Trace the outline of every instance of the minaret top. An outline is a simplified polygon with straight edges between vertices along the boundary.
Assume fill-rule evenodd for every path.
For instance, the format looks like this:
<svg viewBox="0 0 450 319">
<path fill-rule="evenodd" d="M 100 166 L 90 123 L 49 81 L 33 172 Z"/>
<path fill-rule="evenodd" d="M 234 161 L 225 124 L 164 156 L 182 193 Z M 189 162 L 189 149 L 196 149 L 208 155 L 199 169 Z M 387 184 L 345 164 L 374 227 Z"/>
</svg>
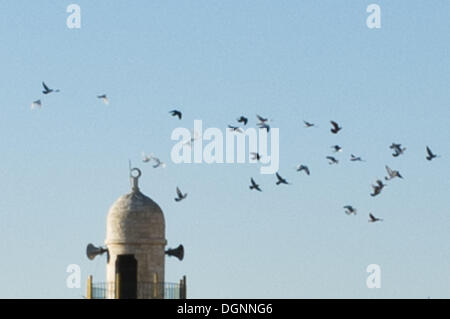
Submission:
<svg viewBox="0 0 450 319">
<path fill-rule="evenodd" d="M 107 219 L 107 234 L 105 244 L 148 244 L 161 243 L 165 245 L 165 222 L 163 213 L 159 205 L 140 191 L 138 182 L 142 174 L 141 170 L 133 167 L 130 171 L 131 192 L 118 198 L 110 208 Z"/>
<path fill-rule="evenodd" d="M 130 170 L 130 175 L 132 190 L 134 192 L 139 192 L 139 188 L 138 181 L 142 174 L 141 170 L 138 168 L 134 168 Z M 137 173 L 137 175 L 132 173 Z"/>
</svg>

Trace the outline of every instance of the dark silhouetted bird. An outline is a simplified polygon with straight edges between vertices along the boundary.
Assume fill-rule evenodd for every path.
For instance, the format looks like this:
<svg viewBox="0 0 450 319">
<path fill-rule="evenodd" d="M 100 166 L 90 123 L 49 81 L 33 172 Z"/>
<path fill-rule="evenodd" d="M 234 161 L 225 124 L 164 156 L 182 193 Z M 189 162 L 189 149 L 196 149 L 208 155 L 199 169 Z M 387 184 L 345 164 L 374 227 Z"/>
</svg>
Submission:
<svg viewBox="0 0 450 319">
<path fill-rule="evenodd" d="M 337 122 L 333 121 L 330 121 L 330 123 L 331 123 L 333 127 L 329 130 L 334 134 L 337 134 L 341 129 L 342 131 L 342 127 L 339 126 Z"/>
<path fill-rule="evenodd" d="M 369 219 L 370 217 L 369 222 L 375 223 L 373 222 L 384 221 L 381 219 L 376 217 L 371 213 L 369 213 Z"/>
<path fill-rule="evenodd" d="M 165 168 L 166 166 L 166 164 L 159 159 L 160 158 L 155 157 L 151 158 L 154 160 L 156 164 L 152 166 L 154 167 L 152 168 L 160 168 L 158 167 Z"/>
<path fill-rule="evenodd" d="M 174 199 L 176 200 L 174 201 L 179 202 L 186 198 L 188 194 L 187 193 L 183 194 L 179 188 L 178 186 L 176 189 L 177 194 L 177 198 Z"/>
<path fill-rule="evenodd" d="M 239 133 L 243 133 L 241 129 L 239 127 L 228 125 L 228 127 L 231 131 Z"/>
<path fill-rule="evenodd" d="M 369 194 L 373 197 L 374 197 L 380 194 L 383 188 L 386 186 L 381 180 L 377 180 L 375 185 L 372 185 L 373 191 L 373 193 Z"/>
<path fill-rule="evenodd" d="M 257 185 L 253 178 L 251 178 L 251 185 L 248 187 L 252 190 L 254 189 L 258 191 L 262 192 L 262 191 L 259 186 L 258 183 Z"/>
<path fill-rule="evenodd" d="M 406 150 L 406 148 L 404 147 L 402 148 L 401 144 L 392 143 L 392 146 L 391 144 L 390 149 L 394 150 L 393 157 L 397 157 L 404 153 Z"/>
<path fill-rule="evenodd" d="M 427 151 L 427 155 L 426 159 L 429 161 L 433 160 L 433 159 L 438 157 L 438 155 L 434 154 L 433 153 L 429 147 L 427 145 L 426 149 Z"/>
<path fill-rule="evenodd" d="M 358 155 L 358 157 L 353 154 L 351 154 L 350 162 L 351 161 L 365 161 L 360 157 Z"/>
<path fill-rule="evenodd" d="M 331 156 L 328 156 L 325 158 L 329 160 L 329 164 L 331 165 L 334 164 L 338 164 L 339 162 L 336 158 Z"/>
<path fill-rule="evenodd" d="M 250 159 L 260 161 L 261 159 L 261 155 L 258 153 L 253 152 L 249 154 L 253 155 L 252 156 L 252 158 Z"/>
<path fill-rule="evenodd" d="M 259 115 L 256 115 L 260 123 L 266 123 L 268 120 L 268 118 L 264 118 Z"/>
<path fill-rule="evenodd" d="M 173 117 L 178 117 L 181 121 L 182 117 L 182 112 L 181 112 L 177 110 L 173 110 L 169 112 Z"/>
<path fill-rule="evenodd" d="M 276 176 L 278 180 L 276 183 L 276 185 L 285 184 L 289 184 L 288 182 L 277 173 L 276 172 Z"/>
<path fill-rule="evenodd" d="M 331 147 L 335 153 L 340 152 L 342 151 L 342 147 L 339 146 L 339 145 L 335 145 Z"/>
<path fill-rule="evenodd" d="M 104 95 L 98 95 L 97 98 L 102 100 L 102 101 L 105 105 L 109 105 L 109 100 L 106 94 L 102 94 Z"/>
<path fill-rule="evenodd" d="M 247 125 L 248 121 L 248 118 L 247 118 L 243 116 L 241 116 L 238 120 L 237 118 L 238 123 L 243 123 L 243 125 Z"/>
<path fill-rule="evenodd" d="M 297 172 L 304 171 L 306 171 L 304 172 L 308 175 L 310 175 L 310 171 L 308 167 L 305 165 L 301 165 L 301 164 L 297 166 Z"/>
<path fill-rule="evenodd" d="M 44 91 L 41 92 L 46 95 L 51 93 L 53 92 L 57 93 L 60 91 L 58 90 L 54 90 L 49 88 L 45 83 L 46 82 L 42 82 L 43 88 L 44 86 Z"/>
<path fill-rule="evenodd" d="M 316 124 L 307 121 L 303 121 L 305 125 L 306 128 L 314 127 L 315 125 Z"/>
<path fill-rule="evenodd" d="M 258 125 L 260 129 L 266 129 L 268 133 L 270 130 L 270 126 L 266 123 L 259 123 L 256 125 Z"/>
<path fill-rule="evenodd" d="M 357 210 L 355 208 L 350 205 L 345 206 L 343 208 L 345 209 L 345 213 L 348 215 L 354 214 L 355 216 L 357 212 Z"/>
<path fill-rule="evenodd" d="M 393 170 L 388 166 L 386 165 L 385 167 L 388 174 L 389 175 L 385 177 L 385 180 L 390 180 L 396 177 L 403 179 L 402 175 L 397 170 Z"/>
</svg>

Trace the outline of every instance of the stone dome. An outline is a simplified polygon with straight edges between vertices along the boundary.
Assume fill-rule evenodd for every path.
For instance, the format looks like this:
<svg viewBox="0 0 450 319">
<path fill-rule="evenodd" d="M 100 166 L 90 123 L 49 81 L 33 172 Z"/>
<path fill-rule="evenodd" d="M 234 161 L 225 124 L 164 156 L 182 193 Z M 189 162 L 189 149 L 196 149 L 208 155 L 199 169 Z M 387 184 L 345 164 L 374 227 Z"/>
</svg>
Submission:
<svg viewBox="0 0 450 319">
<path fill-rule="evenodd" d="M 158 204 L 148 197 L 140 192 L 137 182 L 141 174 L 139 170 L 137 170 L 140 175 L 136 177 L 132 176 L 133 184 L 133 188 L 131 193 L 121 196 L 110 208 L 107 218 L 107 232 L 105 241 L 106 245 L 123 244 L 131 245 L 138 244 L 156 244 L 165 243 L 165 221 L 163 213 Z"/>
</svg>

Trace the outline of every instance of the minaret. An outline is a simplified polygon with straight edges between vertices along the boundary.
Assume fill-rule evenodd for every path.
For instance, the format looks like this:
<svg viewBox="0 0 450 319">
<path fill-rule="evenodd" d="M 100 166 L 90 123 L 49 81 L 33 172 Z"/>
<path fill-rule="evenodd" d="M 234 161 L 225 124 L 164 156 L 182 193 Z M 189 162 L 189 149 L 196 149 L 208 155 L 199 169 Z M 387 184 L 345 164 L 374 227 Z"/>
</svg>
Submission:
<svg viewBox="0 0 450 319">
<path fill-rule="evenodd" d="M 138 182 L 142 172 L 136 168 L 131 171 L 132 189 L 131 193 L 122 196 L 111 206 L 107 218 L 107 227 L 105 244 L 109 253 L 109 260 L 107 266 L 107 283 L 120 281 L 120 298 L 164 298 L 164 290 L 158 283 L 164 283 L 165 247 L 167 242 L 165 236 L 165 220 L 161 208 L 151 199 L 140 192 Z M 138 175 L 133 175 L 134 171 Z M 157 295 L 152 295 L 155 291 Z"/>
<path fill-rule="evenodd" d="M 88 281 L 88 297 L 96 298 L 96 297 L 112 299 L 151 299 L 174 298 L 186 298 L 185 278 L 178 284 L 165 283 L 165 255 L 174 256 L 182 260 L 184 255 L 184 249 L 182 245 L 175 249 L 165 250 L 166 243 L 165 232 L 165 221 L 163 213 L 159 205 L 140 191 L 138 182 L 142 174 L 139 169 L 135 168 L 130 171 L 132 188 L 130 193 L 122 196 L 110 207 L 107 218 L 105 247 L 98 248 L 90 244 L 87 249 L 87 255 L 90 260 L 101 254 L 107 253 L 106 285 L 103 296 L 97 296 L 98 289 L 92 284 L 92 276 Z M 165 292 L 173 291 L 165 296 Z"/>
</svg>

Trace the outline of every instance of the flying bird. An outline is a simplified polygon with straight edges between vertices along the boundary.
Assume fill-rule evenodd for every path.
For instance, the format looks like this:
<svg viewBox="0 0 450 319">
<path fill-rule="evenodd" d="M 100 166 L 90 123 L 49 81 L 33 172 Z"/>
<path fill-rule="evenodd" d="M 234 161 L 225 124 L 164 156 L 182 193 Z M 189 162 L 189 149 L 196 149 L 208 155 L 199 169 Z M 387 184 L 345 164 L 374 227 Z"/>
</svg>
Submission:
<svg viewBox="0 0 450 319">
<path fill-rule="evenodd" d="M 348 215 L 354 214 L 355 215 L 357 214 L 357 210 L 353 207 L 351 205 L 348 205 L 343 207 L 345 209 L 345 213 Z"/>
<path fill-rule="evenodd" d="M 330 121 L 331 125 L 332 123 L 332 128 L 330 130 L 333 134 L 337 134 L 341 129 L 342 131 L 342 127 L 339 126 L 337 122 L 333 121 Z"/>
<path fill-rule="evenodd" d="M 331 156 L 328 156 L 325 158 L 329 160 L 329 164 L 331 165 L 334 164 L 338 164 L 339 162 L 336 158 Z"/>
<path fill-rule="evenodd" d="M 371 213 L 369 213 L 369 222 L 374 223 L 374 222 L 383 221 L 382 219 L 376 217 Z"/>
<path fill-rule="evenodd" d="M 388 166 L 386 165 L 385 167 L 388 174 L 389 175 L 385 177 L 385 180 L 390 180 L 396 177 L 403 179 L 403 178 L 399 171 L 395 170 L 393 170 Z"/>
<path fill-rule="evenodd" d="M 251 185 L 248 187 L 252 190 L 254 189 L 260 192 L 262 192 L 262 190 L 260 188 L 258 184 L 257 185 L 253 178 L 251 178 Z"/>
<path fill-rule="evenodd" d="M 342 151 L 342 147 L 339 146 L 339 145 L 335 145 L 331 147 L 335 153 L 340 152 Z"/>
<path fill-rule="evenodd" d="M 183 145 L 187 145 L 191 147 L 192 147 L 192 146 L 195 142 L 196 140 L 200 139 L 200 137 L 198 133 L 196 132 L 198 131 L 193 131 L 192 137 L 183 144 Z"/>
<path fill-rule="evenodd" d="M 39 108 L 39 110 L 42 106 L 42 104 L 41 100 L 36 100 L 38 101 L 34 101 L 31 105 L 31 109 L 34 110 L 35 108 Z"/>
<path fill-rule="evenodd" d="M 316 124 L 307 121 L 303 121 L 305 125 L 306 128 L 314 127 L 315 125 Z"/>
<path fill-rule="evenodd" d="M 166 164 L 159 159 L 160 158 L 153 157 L 154 162 L 155 160 L 155 165 L 153 165 L 153 168 L 160 168 L 158 167 L 165 168 L 166 166 Z"/>
<path fill-rule="evenodd" d="M 54 92 L 56 93 L 60 91 L 58 90 L 51 89 L 44 83 L 46 82 L 42 82 L 43 88 L 44 86 L 44 91 L 41 92 L 46 95 L 51 93 Z"/>
<path fill-rule="evenodd" d="M 106 94 L 102 94 L 104 95 L 98 95 L 97 98 L 102 100 L 105 105 L 109 105 L 109 100 Z"/>
<path fill-rule="evenodd" d="M 239 133 L 243 133 L 243 131 L 238 127 L 230 125 L 228 125 L 228 127 L 231 131 Z"/>
<path fill-rule="evenodd" d="M 427 155 L 426 159 L 429 161 L 433 160 L 433 159 L 438 157 L 438 155 L 434 154 L 433 153 L 429 147 L 427 145 L 426 149 L 427 151 Z"/>
<path fill-rule="evenodd" d="M 351 154 L 350 162 L 351 161 L 365 161 L 360 157 L 358 155 L 358 157 L 353 154 Z"/>
<path fill-rule="evenodd" d="M 177 198 L 174 199 L 176 200 L 174 201 L 179 202 L 186 198 L 188 194 L 187 193 L 183 194 L 179 188 L 178 186 L 176 189 L 177 194 Z"/>
<path fill-rule="evenodd" d="M 283 178 L 277 173 L 276 172 L 276 176 L 278 180 L 276 183 L 276 185 L 285 184 L 290 184 L 286 181 L 287 180 Z"/>
<path fill-rule="evenodd" d="M 256 125 L 258 125 L 260 129 L 266 129 L 268 133 L 270 130 L 270 126 L 266 123 L 259 123 Z"/>
<path fill-rule="evenodd" d="M 406 147 L 403 147 L 403 149 L 401 144 L 391 143 L 393 144 L 389 147 L 395 152 L 391 155 L 393 155 L 393 157 L 397 157 L 404 153 L 406 151 Z"/>
<path fill-rule="evenodd" d="M 297 172 L 304 171 L 306 171 L 304 172 L 308 175 L 310 175 L 310 171 L 308 167 L 305 165 L 300 164 L 300 165 L 297 166 Z"/>
<path fill-rule="evenodd" d="M 261 123 L 266 123 L 268 120 L 268 118 L 264 118 L 259 115 L 256 115 L 258 119 L 260 122 Z"/>
<path fill-rule="evenodd" d="M 243 125 L 247 125 L 248 121 L 248 118 L 247 118 L 243 116 L 241 116 L 238 120 L 237 118 L 238 123 L 243 123 Z"/>
<path fill-rule="evenodd" d="M 143 152 L 142 153 L 142 161 L 145 163 L 149 163 L 153 158 L 153 154 L 147 155 Z"/>
<path fill-rule="evenodd" d="M 373 197 L 374 197 L 380 194 L 382 190 L 386 185 L 387 184 L 382 184 L 384 183 L 380 180 L 377 180 L 375 185 L 372 185 L 373 191 L 373 193 L 369 194 Z"/>
<path fill-rule="evenodd" d="M 249 154 L 253 155 L 252 156 L 251 160 L 252 159 L 253 160 L 260 161 L 261 159 L 261 155 L 258 153 L 253 152 Z"/>
<path fill-rule="evenodd" d="M 173 110 L 169 112 L 173 117 L 178 117 L 181 121 L 182 117 L 182 113 L 180 111 L 176 110 Z"/>
</svg>

